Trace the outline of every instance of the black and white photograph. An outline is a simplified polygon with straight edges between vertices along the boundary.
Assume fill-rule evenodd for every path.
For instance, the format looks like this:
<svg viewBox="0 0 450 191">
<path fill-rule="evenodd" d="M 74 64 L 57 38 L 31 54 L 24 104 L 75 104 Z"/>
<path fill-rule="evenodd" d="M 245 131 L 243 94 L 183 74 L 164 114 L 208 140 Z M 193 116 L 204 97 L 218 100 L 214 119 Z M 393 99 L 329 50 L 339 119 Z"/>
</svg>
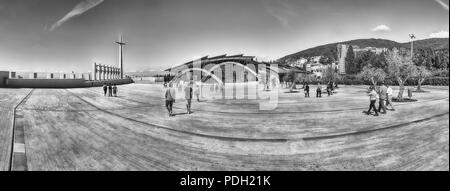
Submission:
<svg viewBox="0 0 450 191">
<path fill-rule="evenodd" d="M 369 171 L 449 171 L 449 0 L 76 0 L 0 0 L 0 171 L 99 171 L 230 172 L 230 177 L 197 179 L 190 174 L 176 181 L 182 186 L 199 186 L 203 189 L 254 182 L 259 186 L 273 185 L 274 177 L 234 177 L 232 172 Z"/>
</svg>

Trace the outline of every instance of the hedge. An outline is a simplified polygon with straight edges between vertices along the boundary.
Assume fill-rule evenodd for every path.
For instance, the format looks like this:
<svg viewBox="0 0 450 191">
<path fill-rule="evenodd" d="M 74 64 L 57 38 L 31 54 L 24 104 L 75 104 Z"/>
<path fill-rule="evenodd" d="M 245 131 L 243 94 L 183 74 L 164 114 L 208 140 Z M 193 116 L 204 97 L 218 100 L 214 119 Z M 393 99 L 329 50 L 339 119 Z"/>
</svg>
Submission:
<svg viewBox="0 0 450 191">
<path fill-rule="evenodd" d="M 422 84 L 422 85 L 443 86 L 449 86 L 449 77 L 430 77 L 425 80 Z M 337 83 L 343 85 L 372 85 L 370 81 L 367 81 L 355 79 L 341 79 L 343 80 L 338 80 Z M 416 78 L 410 78 L 405 84 L 405 86 L 417 86 L 418 84 L 418 79 Z M 383 81 L 387 84 L 397 86 L 399 85 L 397 80 L 392 78 L 388 78 Z M 315 84 L 322 83 L 320 84 L 325 84 L 328 82 L 318 80 L 314 80 L 314 81 L 309 82 L 309 84 Z"/>
</svg>

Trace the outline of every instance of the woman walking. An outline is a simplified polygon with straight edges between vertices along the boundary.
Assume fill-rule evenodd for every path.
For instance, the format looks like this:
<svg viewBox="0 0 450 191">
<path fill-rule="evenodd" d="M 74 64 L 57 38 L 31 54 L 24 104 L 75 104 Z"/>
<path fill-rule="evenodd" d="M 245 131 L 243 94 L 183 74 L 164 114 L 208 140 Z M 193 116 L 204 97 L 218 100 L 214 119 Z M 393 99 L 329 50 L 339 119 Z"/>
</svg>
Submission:
<svg viewBox="0 0 450 191">
<path fill-rule="evenodd" d="M 374 87 L 371 86 L 369 89 L 370 90 L 369 94 L 370 104 L 369 109 L 367 113 L 367 115 L 370 115 L 371 113 L 372 108 L 375 112 L 375 116 L 379 116 L 378 111 L 375 105 L 377 100 L 379 99 L 378 93 L 376 92 Z"/>
</svg>

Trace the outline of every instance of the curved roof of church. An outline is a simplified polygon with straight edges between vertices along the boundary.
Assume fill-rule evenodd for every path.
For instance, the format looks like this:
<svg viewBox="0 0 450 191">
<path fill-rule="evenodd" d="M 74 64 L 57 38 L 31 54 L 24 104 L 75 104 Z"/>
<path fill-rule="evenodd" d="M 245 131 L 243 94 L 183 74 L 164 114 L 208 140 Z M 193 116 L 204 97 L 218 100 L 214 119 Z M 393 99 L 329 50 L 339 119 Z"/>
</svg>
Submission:
<svg viewBox="0 0 450 191">
<path fill-rule="evenodd" d="M 225 54 L 223 55 L 212 57 L 207 56 L 200 58 L 201 59 L 191 61 L 178 66 L 173 67 L 166 70 L 164 71 L 169 71 L 179 67 L 192 65 L 192 64 L 200 62 L 203 64 L 204 63 L 220 62 L 231 61 L 236 61 L 257 62 L 253 59 L 256 57 L 252 56 L 244 56 L 243 54 L 227 56 L 229 55 Z"/>
</svg>

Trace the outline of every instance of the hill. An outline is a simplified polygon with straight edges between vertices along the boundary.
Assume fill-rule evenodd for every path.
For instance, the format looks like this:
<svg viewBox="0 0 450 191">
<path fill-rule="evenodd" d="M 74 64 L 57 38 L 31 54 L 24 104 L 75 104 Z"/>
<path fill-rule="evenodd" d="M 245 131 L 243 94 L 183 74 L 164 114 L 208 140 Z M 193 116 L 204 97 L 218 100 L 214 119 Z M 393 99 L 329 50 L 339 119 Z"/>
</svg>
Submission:
<svg viewBox="0 0 450 191">
<path fill-rule="evenodd" d="M 297 60 L 301 58 L 306 58 L 316 56 L 323 56 L 336 59 L 337 55 L 337 44 L 345 44 L 349 45 L 358 46 L 361 48 L 369 47 L 384 48 L 391 48 L 395 47 L 400 48 L 410 48 L 410 43 L 399 43 L 394 41 L 383 39 L 358 39 L 354 40 L 336 43 L 328 44 L 312 48 L 305 50 L 280 58 L 279 61 L 284 62 L 288 60 Z M 449 49 L 449 38 L 434 38 L 428 39 L 415 41 L 415 49 L 423 49 L 430 48 L 434 50 Z"/>
<path fill-rule="evenodd" d="M 445 49 L 449 49 L 449 39 L 447 38 L 434 38 L 430 39 L 420 40 L 414 42 L 414 49 L 429 49 L 438 50 Z M 410 42 L 406 43 L 403 43 L 402 46 L 409 49 L 410 47 Z"/>
</svg>

